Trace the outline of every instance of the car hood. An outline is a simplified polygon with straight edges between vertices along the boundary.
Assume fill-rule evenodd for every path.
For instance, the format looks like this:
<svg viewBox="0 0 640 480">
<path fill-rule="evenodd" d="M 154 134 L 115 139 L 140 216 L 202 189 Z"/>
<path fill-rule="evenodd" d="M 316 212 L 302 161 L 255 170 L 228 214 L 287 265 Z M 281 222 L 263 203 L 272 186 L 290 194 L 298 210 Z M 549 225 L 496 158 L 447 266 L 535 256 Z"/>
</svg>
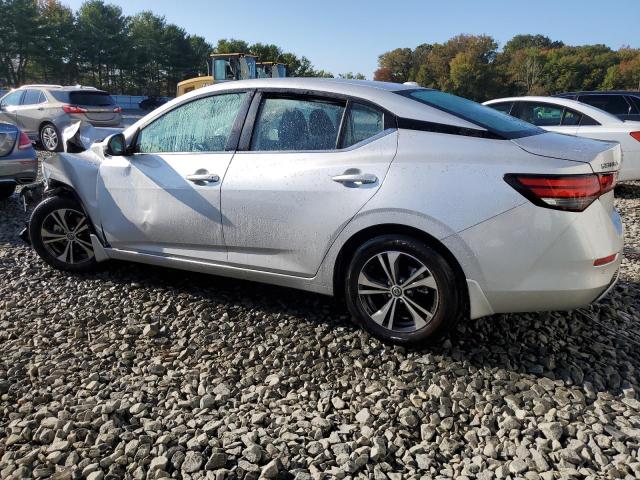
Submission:
<svg viewBox="0 0 640 480">
<path fill-rule="evenodd" d="M 124 128 L 95 127 L 86 122 L 79 121 L 70 125 L 63 130 L 62 134 L 64 149 L 67 152 L 78 153 L 89 149 L 94 143 L 101 142 L 107 137 L 116 133 L 122 132 Z"/>
<path fill-rule="evenodd" d="M 547 133 L 514 139 L 511 141 L 527 152 L 535 155 L 590 164 L 595 173 L 619 170 L 622 159 L 622 153 L 620 145 L 616 142 L 610 142 L 549 132 Z"/>
</svg>

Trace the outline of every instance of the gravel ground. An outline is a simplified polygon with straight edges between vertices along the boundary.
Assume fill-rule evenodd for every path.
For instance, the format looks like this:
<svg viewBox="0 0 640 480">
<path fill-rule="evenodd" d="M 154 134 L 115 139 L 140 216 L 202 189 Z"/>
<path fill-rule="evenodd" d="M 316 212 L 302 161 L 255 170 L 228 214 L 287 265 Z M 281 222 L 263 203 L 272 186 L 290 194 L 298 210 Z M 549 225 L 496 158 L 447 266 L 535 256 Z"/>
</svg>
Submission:
<svg viewBox="0 0 640 480">
<path fill-rule="evenodd" d="M 270 286 L 112 261 L 96 275 L 69 275 L 49 269 L 16 237 L 26 218 L 16 196 L 0 204 L 0 472 L 2 478 L 231 478 L 489 478 L 640 478 L 640 182 L 617 188 L 617 203 L 626 224 L 628 246 L 618 286 L 605 302 L 576 312 L 503 315 L 465 322 L 437 347 L 415 350 L 385 345 L 350 324 L 343 308 L 329 298 Z"/>
</svg>

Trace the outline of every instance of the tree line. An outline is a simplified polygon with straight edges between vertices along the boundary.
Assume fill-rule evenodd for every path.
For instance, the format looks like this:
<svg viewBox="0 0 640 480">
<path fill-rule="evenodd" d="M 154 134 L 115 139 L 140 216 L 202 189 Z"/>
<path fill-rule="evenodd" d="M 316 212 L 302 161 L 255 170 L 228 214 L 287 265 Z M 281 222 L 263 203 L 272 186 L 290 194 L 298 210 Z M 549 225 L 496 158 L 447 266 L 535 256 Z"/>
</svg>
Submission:
<svg viewBox="0 0 640 480">
<path fill-rule="evenodd" d="M 29 83 L 78 84 L 94 86 L 115 93 L 138 95 L 175 95 L 176 85 L 179 81 L 207 73 L 207 59 L 212 52 L 223 53 L 239 52 L 256 54 L 261 60 L 286 63 L 289 76 L 334 76 L 328 72 L 315 69 L 308 58 L 284 51 L 276 45 L 259 43 L 251 44 L 241 40 L 223 39 L 212 45 L 201 36 L 189 34 L 181 27 L 167 22 L 164 17 L 145 11 L 132 16 L 125 16 L 120 7 L 100 0 L 88 0 L 75 12 L 57 0 L 0 0 L 0 86 L 13 87 Z M 340 76 L 350 78 L 365 78 L 360 74 L 347 73 Z"/>
<path fill-rule="evenodd" d="M 398 48 L 379 55 L 379 66 L 374 75 L 375 80 L 398 82 L 415 81 L 421 86 L 435 88 L 479 101 L 499 97 L 517 95 L 547 95 L 565 91 L 615 89 L 640 90 L 640 49 L 625 47 L 615 50 L 601 44 L 578 46 L 570 46 L 542 35 L 516 35 L 499 50 L 497 42 L 489 35 L 463 35 L 453 37 L 444 43 L 422 44 L 413 49 Z"/>
</svg>

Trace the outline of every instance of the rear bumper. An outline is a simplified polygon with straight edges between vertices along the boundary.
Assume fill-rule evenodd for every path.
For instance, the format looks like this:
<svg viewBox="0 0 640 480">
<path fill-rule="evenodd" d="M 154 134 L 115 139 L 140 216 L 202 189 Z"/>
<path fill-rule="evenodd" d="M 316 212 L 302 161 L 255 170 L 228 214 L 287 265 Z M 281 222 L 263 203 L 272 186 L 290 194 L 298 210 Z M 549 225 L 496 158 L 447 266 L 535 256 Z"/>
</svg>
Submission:
<svg viewBox="0 0 640 480">
<path fill-rule="evenodd" d="M 31 158 L 0 158 L 0 183 L 26 184 L 34 182 L 37 176 L 38 163 L 34 152 Z"/>
<path fill-rule="evenodd" d="M 603 296 L 614 284 L 622 258 L 623 228 L 618 212 L 614 210 L 609 213 L 603 203 L 596 201 L 582 213 L 573 213 L 557 211 L 536 207 L 528 203 L 460 233 L 461 240 L 471 251 L 472 258 L 462 265 L 467 277 L 475 280 L 486 301 L 484 308 L 471 309 L 472 318 L 492 313 L 502 313 L 557 310 L 569 310 L 588 305 Z M 613 262 L 600 266 L 594 266 L 594 260 L 618 253 Z M 454 252 L 459 259 L 460 252 Z"/>
</svg>

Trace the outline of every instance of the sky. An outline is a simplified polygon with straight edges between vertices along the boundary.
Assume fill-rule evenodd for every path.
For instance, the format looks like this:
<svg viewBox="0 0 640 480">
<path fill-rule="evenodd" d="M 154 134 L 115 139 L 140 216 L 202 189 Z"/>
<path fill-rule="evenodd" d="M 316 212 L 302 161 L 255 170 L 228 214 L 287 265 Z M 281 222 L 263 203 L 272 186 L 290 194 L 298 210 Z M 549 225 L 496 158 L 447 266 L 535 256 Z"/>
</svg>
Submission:
<svg viewBox="0 0 640 480">
<path fill-rule="evenodd" d="M 214 45 L 221 38 L 236 38 L 252 43 L 273 43 L 285 50 L 309 58 L 316 69 L 323 69 L 333 73 L 360 72 L 371 78 L 376 68 L 379 54 L 395 48 L 404 47 L 413 48 L 422 43 L 441 43 L 460 33 L 491 35 L 501 46 L 516 34 L 543 34 L 571 45 L 602 43 L 616 49 L 624 45 L 640 48 L 640 13 L 638 0 L 617 0 L 605 3 L 593 0 L 537 0 L 533 1 L 511 0 L 445 0 L 435 1 L 321 0 L 317 1 L 293 0 L 248 1 L 244 0 L 104 0 L 120 6 L 125 14 L 132 15 L 146 9 L 166 18 L 167 22 L 183 27 L 188 33 L 201 35 Z M 75 10 L 84 0 L 61 0 Z"/>
</svg>

